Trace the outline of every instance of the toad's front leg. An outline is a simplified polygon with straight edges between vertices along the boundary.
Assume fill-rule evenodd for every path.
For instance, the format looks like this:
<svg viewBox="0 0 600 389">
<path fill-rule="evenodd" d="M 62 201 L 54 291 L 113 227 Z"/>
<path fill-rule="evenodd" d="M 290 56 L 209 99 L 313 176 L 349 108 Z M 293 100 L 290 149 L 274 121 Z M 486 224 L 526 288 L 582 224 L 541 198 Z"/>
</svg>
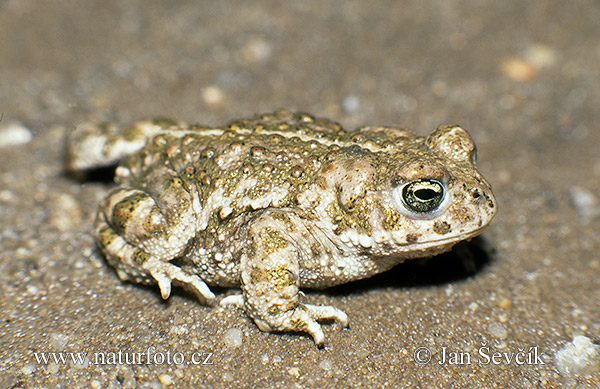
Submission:
<svg viewBox="0 0 600 389">
<path fill-rule="evenodd" d="M 304 304 L 298 301 L 300 267 L 298 243 L 293 238 L 284 222 L 285 218 L 280 215 L 286 211 L 274 210 L 265 212 L 248 224 L 248 242 L 241 259 L 242 295 L 228 297 L 221 303 L 241 306 L 252 319 L 262 331 L 293 331 L 309 333 L 320 348 L 324 343 L 324 335 L 318 320 L 331 319 L 339 321 L 345 328 L 348 324 L 347 315 L 336 307 Z"/>
<path fill-rule="evenodd" d="M 208 287 L 198 275 L 188 273 L 179 267 L 169 262 L 183 254 L 193 238 L 196 230 L 196 219 L 198 203 L 196 199 L 197 193 L 193 187 L 186 187 L 181 179 L 174 175 L 161 182 L 162 190 L 156 191 L 154 197 L 146 190 L 122 187 L 113 190 L 101 204 L 98 213 L 96 223 L 96 237 L 98 244 L 107 257 L 108 262 L 115 267 L 120 279 L 143 283 L 157 282 L 164 300 L 170 296 L 171 284 L 183 286 L 193 292 L 204 302 L 210 303 L 215 297 Z"/>
</svg>

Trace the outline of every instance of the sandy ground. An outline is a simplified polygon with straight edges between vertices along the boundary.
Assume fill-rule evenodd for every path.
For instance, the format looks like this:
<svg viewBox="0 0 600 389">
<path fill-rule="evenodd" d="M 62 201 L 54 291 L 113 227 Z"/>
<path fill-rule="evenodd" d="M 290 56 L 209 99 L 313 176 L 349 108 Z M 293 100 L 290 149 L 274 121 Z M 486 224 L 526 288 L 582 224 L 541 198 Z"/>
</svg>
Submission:
<svg viewBox="0 0 600 389">
<path fill-rule="evenodd" d="M 600 330 L 600 2 L 592 0 L 366 2 L 344 1 L 260 2 L 62 1 L 0 0 L 0 387 L 241 387 L 252 383 L 260 387 L 520 387 L 600 386 L 600 373 L 562 374 L 554 353 L 579 334 L 597 342 Z M 98 118 L 125 123 L 139 118 L 165 116 L 216 126 L 237 117 L 284 107 L 306 111 L 340 121 L 346 127 L 381 124 L 409 127 L 423 136 L 441 123 L 460 123 L 471 132 L 478 146 L 480 169 L 493 185 L 500 211 L 482 237 L 450 253 L 430 260 L 409 262 L 375 278 L 328 290 L 306 293 L 311 303 L 336 305 L 350 315 L 350 329 L 326 325 L 327 346 L 320 351 L 306 335 L 262 333 L 240 310 L 205 307 L 180 290 L 164 303 L 156 288 L 122 283 L 98 252 L 90 234 L 95 208 L 111 185 L 100 181 L 82 183 L 63 173 L 63 144 L 65 132 L 87 119 Z M 106 357 L 96 365 L 72 363 L 70 352 Z M 136 352 L 151 356 L 150 364 L 132 360 Z"/>
</svg>

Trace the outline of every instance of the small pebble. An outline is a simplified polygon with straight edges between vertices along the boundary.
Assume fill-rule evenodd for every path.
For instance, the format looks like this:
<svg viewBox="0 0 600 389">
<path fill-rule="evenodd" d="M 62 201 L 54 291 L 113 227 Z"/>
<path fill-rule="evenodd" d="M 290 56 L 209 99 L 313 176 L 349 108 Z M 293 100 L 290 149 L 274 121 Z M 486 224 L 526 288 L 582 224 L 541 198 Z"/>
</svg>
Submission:
<svg viewBox="0 0 600 389">
<path fill-rule="evenodd" d="M 267 354 L 263 354 L 261 358 L 261 360 L 263 364 L 267 364 L 269 361 L 269 356 Z"/>
<path fill-rule="evenodd" d="M 242 51 L 242 55 L 245 62 L 253 63 L 256 62 L 266 62 L 271 58 L 273 50 L 271 44 L 262 38 L 260 37 L 256 37 L 249 40 L 243 48 Z"/>
<path fill-rule="evenodd" d="M 30 143 L 33 138 L 33 135 L 31 131 L 20 123 L 15 121 L 11 122 L 5 123 L 0 122 L 0 147 L 3 147 L 19 145 Z"/>
<path fill-rule="evenodd" d="M 64 232 L 73 229 L 81 221 L 82 215 L 82 210 L 79 202 L 73 197 L 65 193 L 64 193 L 53 196 L 53 206 L 50 213 L 49 222 L 51 225 L 60 231 Z"/>
<path fill-rule="evenodd" d="M 488 333 L 494 337 L 495 337 L 502 340 L 507 338 L 508 334 L 507 330 L 504 327 L 504 326 L 498 323 L 491 323 L 488 327 Z"/>
<path fill-rule="evenodd" d="M 222 377 L 223 377 L 223 381 L 228 382 L 232 382 L 234 380 L 234 376 L 231 372 L 228 372 L 224 373 Z"/>
<path fill-rule="evenodd" d="M 26 288 L 28 294 L 34 296 L 38 294 L 39 290 L 39 289 L 37 286 L 33 285 L 28 285 Z"/>
<path fill-rule="evenodd" d="M 169 333 L 177 335 L 184 335 L 188 333 L 189 332 L 187 326 L 185 325 L 174 325 L 169 329 Z"/>
<path fill-rule="evenodd" d="M 319 367 L 324 370 L 328 371 L 332 369 L 332 364 L 330 360 L 328 359 L 324 359 L 319 363 Z"/>
<path fill-rule="evenodd" d="M 288 369 L 288 373 L 296 378 L 299 378 L 300 374 L 300 372 L 299 368 L 295 367 L 291 367 L 293 368 Z"/>
<path fill-rule="evenodd" d="M 592 218 L 600 214 L 600 205 L 595 195 L 590 191 L 585 188 L 577 186 L 569 187 L 569 195 L 572 206 L 576 209 L 580 216 L 584 221 L 588 221 Z"/>
<path fill-rule="evenodd" d="M 137 381 L 134 373 L 131 367 L 125 367 L 122 369 L 123 377 L 123 387 L 128 387 L 135 388 L 137 383 Z"/>
<path fill-rule="evenodd" d="M 69 336 L 67 335 L 62 334 L 58 333 L 53 333 L 49 334 L 49 341 L 52 348 L 52 351 L 62 351 L 67 344 L 69 340 Z"/>
<path fill-rule="evenodd" d="M 161 374 L 159 377 L 160 382 L 164 385 L 167 386 L 169 386 L 173 384 L 173 381 L 171 376 L 167 374 Z"/>
<path fill-rule="evenodd" d="M 35 366 L 34 366 L 30 364 L 23 366 L 21 369 L 21 373 L 25 375 L 31 375 L 35 370 Z"/>
<path fill-rule="evenodd" d="M 58 372 L 59 368 L 58 364 L 52 362 L 50 363 L 49 363 L 46 369 L 48 373 L 52 374 L 56 374 Z"/>
<path fill-rule="evenodd" d="M 343 100 L 342 105 L 343 110 L 347 113 L 352 114 L 358 112 L 360 109 L 361 105 L 359 97 L 358 97 L 354 95 L 349 95 Z"/>
<path fill-rule="evenodd" d="M 14 195 L 11 191 L 4 189 L 5 190 L 0 190 L 0 201 L 7 202 L 8 202 L 14 199 L 15 196 Z"/>
<path fill-rule="evenodd" d="M 228 347 L 232 347 L 235 348 L 241 346 L 243 342 L 243 334 L 241 330 L 237 328 L 231 328 L 226 331 L 223 336 L 223 340 Z"/>
<path fill-rule="evenodd" d="M 511 307 L 512 307 L 512 302 L 511 300 L 507 298 L 503 298 L 498 302 L 498 306 L 501 308 L 507 309 Z"/>
<path fill-rule="evenodd" d="M 201 96 L 205 103 L 209 105 L 216 105 L 220 104 L 224 101 L 225 97 L 225 93 L 222 89 L 216 86 L 209 86 L 201 90 Z"/>
<path fill-rule="evenodd" d="M 538 276 L 538 272 L 536 271 L 531 271 L 533 272 L 529 272 L 525 273 L 525 278 L 529 281 L 534 281 Z"/>
<path fill-rule="evenodd" d="M 600 345 L 593 344 L 591 339 L 584 336 L 575 336 L 572 342 L 564 345 L 561 349 L 556 352 L 554 360 L 559 372 L 565 377 L 588 376 L 596 373 L 600 373 Z"/>
<path fill-rule="evenodd" d="M 529 47 L 525 53 L 525 57 L 527 61 L 537 68 L 541 68 L 548 67 L 556 63 L 558 55 L 557 51 L 551 47 L 541 44 L 534 44 Z"/>
<path fill-rule="evenodd" d="M 520 58 L 509 58 L 502 62 L 501 69 L 505 76 L 517 81 L 524 82 L 532 80 L 536 77 L 538 72 L 536 67 L 535 67 L 530 63 Z"/>
</svg>

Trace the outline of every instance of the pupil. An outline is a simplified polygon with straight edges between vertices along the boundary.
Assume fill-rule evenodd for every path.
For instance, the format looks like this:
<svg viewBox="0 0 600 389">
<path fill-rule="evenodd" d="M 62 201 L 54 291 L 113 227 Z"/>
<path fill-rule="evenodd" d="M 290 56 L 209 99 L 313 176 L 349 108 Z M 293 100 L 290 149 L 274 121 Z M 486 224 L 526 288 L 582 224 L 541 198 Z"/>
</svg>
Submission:
<svg viewBox="0 0 600 389">
<path fill-rule="evenodd" d="M 438 181 L 434 179 L 419 179 L 409 183 L 402 188 L 402 200 L 405 206 L 413 211 L 421 213 L 428 213 L 438 208 L 444 197 L 444 186 Z"/>
<path fill-rule="evenodd" d="M 414 192 L 414 193 L 417 198 L 423 201 L 429 201 L 435 198 L 438 194 L 435 190 L 431 189 L 420 189 Z"/>
</svg>

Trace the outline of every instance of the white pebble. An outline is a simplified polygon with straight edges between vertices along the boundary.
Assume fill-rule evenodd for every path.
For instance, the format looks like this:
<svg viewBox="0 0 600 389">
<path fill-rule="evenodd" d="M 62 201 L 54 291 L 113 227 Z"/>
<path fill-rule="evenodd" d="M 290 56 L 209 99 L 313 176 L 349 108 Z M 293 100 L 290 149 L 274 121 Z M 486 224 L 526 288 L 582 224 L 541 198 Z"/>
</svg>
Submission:
<svg viewBox="0 0 600 389">
<path fill-rule="evenodd" d="M 488 333 L 494 337 L 495 337 L 502 340 L 507 338 L 508 334 L 507 330 L 504 327 L 504 326 L 498 323 L 491 323 L 488 327 Z"/>
<path fill-rule="evenodd" d="M 33 135 L 31 131 L 20 123 L 16 122 L 9 122 L 4 125 L 0 127 L 0 147 L 12 146 L 24 144 L 29 143 L 33 139 Z"/>
<path fill-rule="evenodd" d="M 354 95 L 349 95 L 344 99 L 342 103 L 342 107 L 345 112 L 350 114 L 358 112 L 360 109 L 361 105 L 359 97 L 358 97 Z"/>
<path fill-rule="evenodd" d="M 14 199 L 15 196 L 14 196 L 13 192 L 10 191 L 5 189 L 6 190 L 0 190 L 0 201 L 7 202 L 8 202 Z"/>
<path fill-rule="evenodd" d="M 584 336 L 575 336 L 572 342 L 567 344 L 556 352 L 554 360 L 559 371 L 564 377 L 587 376 L 600 372 L 600 345 L 593 344 L 591 340 Z"/>
<path fill-rule="evenodd" d="M 577 186 L 572 186 L 569 190 L 570 201 L 581 217 L 586 220 L 590 219 L 595 216 L 600 215 L 600 205 L 595 195 L 590 191 L 585 188 Z"/>
<path fill-rule="evenodd" d="M 21 373 L 25 375 L 31 375 L 35 370 L 35 366 L 31 365 L 33 364 L 28 364 L 21 368 Z"/>
<path fill-rule="evenodd" d="M 319 363 L 319 367 L 324 370 L 328 371 L 332 369 L 332 364 L 330 360 L 328 359 L 324 359 Z"/>
<path fill-rule="evenodd" d="M 237 328 L 231 328 L 226 331 L 223 336 L 223 340 L 228 347 L 232 347 L 235 348 L 241 346 L 243 342 L 243 334 L 241 330 Z"/>
<path fill-rule="evenodd" d="M 261 358 L 261 360 L 263 364 L 267 364 L 269 361 L 269 356 L 267 354 L 263 354 Z"/>
<path fill-rule="evenodd" d="M 124 378 L 122 383 L 124 387 L 129 388 L 129 387 L 133 388 L 137 387 L 136 386 L 137 381 L 133 372 L 130 368 L 127 368 L 123 369 L 123 378 Z"/>
<path fill-rule="evenodd" d="M 225 94 L 223 90 L 216 86 L 208 86 L 208 87 L 201 89 L 201 96 L 205 103 L 209 105 L 217 105 L 223 102 L 225 98 Z"/>
<path fill-rule="evenodd" d="M 295 377 L 295 378 L 299 378 L 300 374 L 300 371 L 298 367 L 293 367 L 288 369 L 288 374 Z"/>
<path fill-rule="evenodd" d="M 249 40 L 245 45 L 242 50 L 243 59 L 247 62 L 253 63 L 254 62 L 266 62 L 271 58 L 273 50 L 271 44 L 267 41 L 259 37 Z"/>
<path fill-rule="evenodd" d="M 59 368 L 58 364 L 54 362 L 50 362 L 52 363 L 49 363 L 46 369 L 48 373 L 52 374 L 56 374 L 58 372 Z"/>
<path fill-rule="evenodd" d="M 52 351 L 62 351 L 68 342 L 69 340 L 69 336 L 67 335 L 62 334 L 58 333 L 51 333 L 50 335 L 49 333 L 49 338 L 50 344 L 53 349 Z"/>
<path fill-rule="evenodd" d="M 52 196 L 53 202 L 53 206 L 51 209 L 50 216 L 48 220 L 51 225 L 61 231 L 68 231 L 74 227 L 81 220 L 82 212 L 79 202 L 73 197 L 64 193 L 63 194 Z"/>
<path fill-rule="evenodd" d="M 28 294 L 34 296 L 38 294 L 39 290 L 39 289 L 37 286 L 33 285 L 28 285 L 26 288 Z"/>
<path fill-rule="evenodd" d="M 536 67 L 540 68 L 547 67 L 553 65 L 556 61 L 558 56 L 558 52 L 552 47 L 540 44 L 536 44 L 529 47 L 525 53 L 526 60 Z"/>
<path fill-rule="evenodd" d="M 184 335 L 188 333 L 188 329 L 186 325 L 173 325 L 169 330 L 170 333 L 173 334 L 180 335 Z"/>
<path fill-rule="evenodd" d="M 159 377 L 160 382 L 164 385 L 167 386 L 169 386 L 173 384 L 173 381 L 171 376 L 167 374 L 161 374 Z"/>
</svg>

